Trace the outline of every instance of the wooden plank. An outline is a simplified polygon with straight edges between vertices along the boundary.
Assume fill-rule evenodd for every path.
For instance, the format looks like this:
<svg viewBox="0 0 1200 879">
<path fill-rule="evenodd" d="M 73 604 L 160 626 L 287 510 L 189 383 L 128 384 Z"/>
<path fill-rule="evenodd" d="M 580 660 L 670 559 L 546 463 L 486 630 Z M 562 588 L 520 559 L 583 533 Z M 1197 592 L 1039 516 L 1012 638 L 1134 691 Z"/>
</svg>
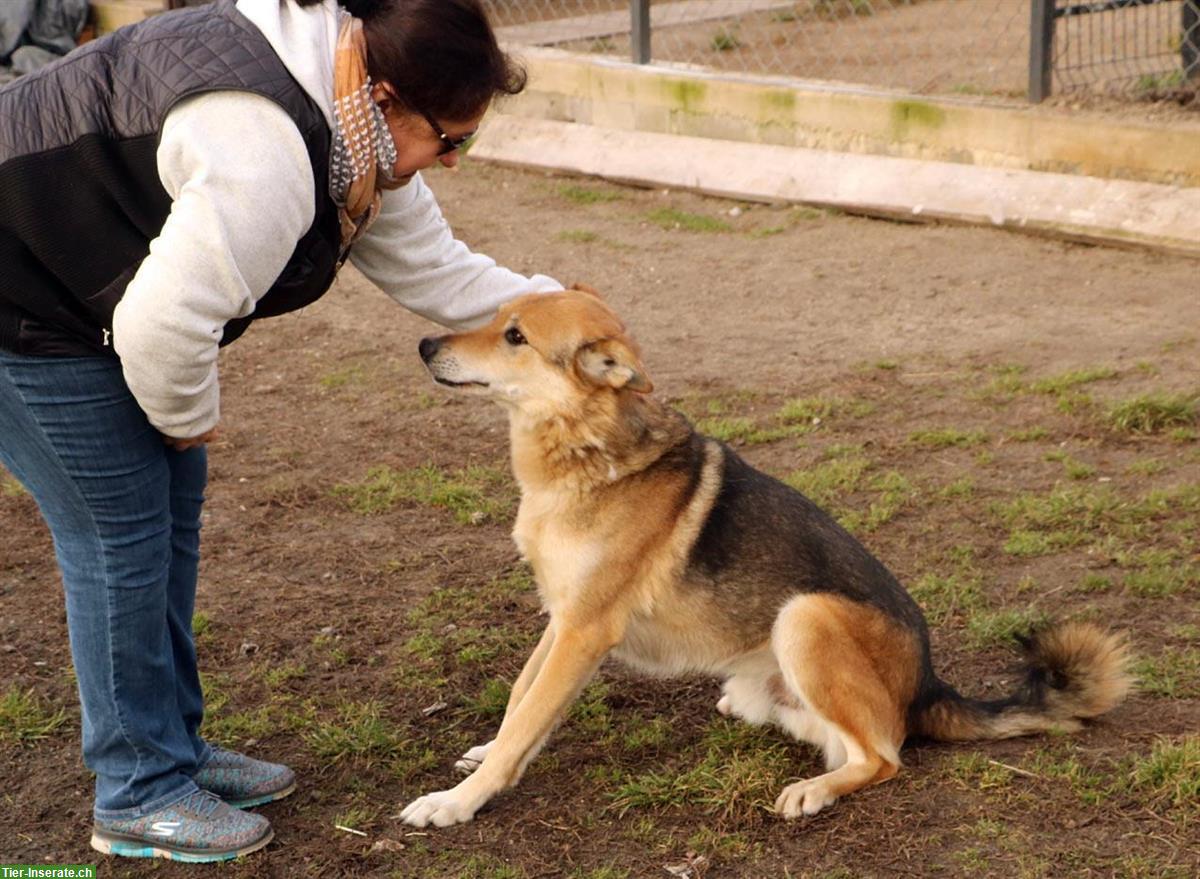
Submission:
<svg viewBox="0 0 1200 879">
<path fill-rule="evenodd" d="M 751 201 L 802 203 L 912 221 L 941 220 L 986 225 L 1100 243 L 1141 246 L 1200 258 L 1200 187 L 1183 187 L 1072 175 L 870 155 L 612 129 L 499 114 L 490 118 L 469 156 L 474 159 L 596 176 L 645 186 L 678 188 Z"/>
<path fill-rule="evenodd" d="M 89 19 L 94 26 L 97 36 L 111 32 L 123 26 L 139 22 L 150 16 L 163 11 L 164 7 L 162 0 L 96 0 L 90 4 L 91 8 Z"/>
<path fill-rule="evenodd" d="M 631 18 L 628 9 L 611 12 L 548 20 L 519 25 L 497 28 L 496 33 L 501 42 L 529 45 L 550 45 L 629 34 L 631 27 Z M 650 5 L 652 29 L 735 17 L 755 12 L 794 7 L 794 3 L 781 0 L 680 0 L 680 2 Z"/>
</svg>

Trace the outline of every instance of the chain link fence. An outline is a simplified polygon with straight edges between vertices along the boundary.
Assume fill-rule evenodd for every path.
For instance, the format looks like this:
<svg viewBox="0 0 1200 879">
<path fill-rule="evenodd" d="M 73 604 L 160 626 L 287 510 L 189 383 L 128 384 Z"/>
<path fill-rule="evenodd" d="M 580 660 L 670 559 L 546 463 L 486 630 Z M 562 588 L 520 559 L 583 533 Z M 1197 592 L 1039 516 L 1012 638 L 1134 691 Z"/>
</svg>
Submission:
<svg viewBox="0 0 1200 879">
<path fill-rule="evenodd" d="M 1105 2 L 1072 2 L 1065 0 L 664 0 L 485 0 L 504 39 L 517 44 L 556 46 L 570 51 L 682 64 L 747 74 L 770 74 L 897 89 L 919 94 L 976 94 L 1000 98 L 1040 100 L 1051 92 L 1075 91 L 1158 97 L 1168 90 L 1195 90 L 1200 74 L 1196 60 L 1200 46 L 1199 0 L 1109 0 Z M 648 6 L 649 35 L 639 41 L 639 7 Z"/>
</svg>

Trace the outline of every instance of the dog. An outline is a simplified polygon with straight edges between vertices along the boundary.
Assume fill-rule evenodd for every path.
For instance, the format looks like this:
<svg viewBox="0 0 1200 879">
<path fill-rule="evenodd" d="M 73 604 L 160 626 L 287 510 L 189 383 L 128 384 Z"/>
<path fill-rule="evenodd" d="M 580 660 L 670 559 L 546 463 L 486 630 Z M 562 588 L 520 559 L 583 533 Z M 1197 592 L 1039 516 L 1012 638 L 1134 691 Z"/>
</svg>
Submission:
<svg viewBox="0 0 1200 879">
<path fill-rule="evenodd" d="M 1023 683 L 1007 698 L 989 701 L 966 698 L 938 678 L 932 667 L 927 627 L 920 608 L 890 572 L 848 532 L 802 494 L 752 467 L 727 446 L 697 433 L 683 416 L 655 400 L 637 346 L 614 311 L 589 287 L 514 299 L 483 329 L 421 340 L 418 353 L 437 384 L 499 402 L 509 413 L 512 466 L 522 494 L 512 536 L 532 568 L 549 623 L 512 688 L 498 733 L 491 742 L 468 750 L 455 766 L 470 773 L 457 787 L 421 796 L 402 809 L 401 820 L 416 827 L 467 822 L 496 794 L 516 784 L 565 711 L 609 654 L 654 675 L 709 674 L 724 680 L 717 710 L 755 724 L 772 723 L 823 751 L 826 773 L 784 786 L 774 806 L 785 819 L 814 815 L 845 794 L 897 775 L 902 743 L 913 737 L 950 741 L 998 739 L 1054 729 L 1070 730 L 1118 705 L 1132 686 L 1126 640 L 1088 623 L 1054 625 L 1027 640 Z"/>
</svg>

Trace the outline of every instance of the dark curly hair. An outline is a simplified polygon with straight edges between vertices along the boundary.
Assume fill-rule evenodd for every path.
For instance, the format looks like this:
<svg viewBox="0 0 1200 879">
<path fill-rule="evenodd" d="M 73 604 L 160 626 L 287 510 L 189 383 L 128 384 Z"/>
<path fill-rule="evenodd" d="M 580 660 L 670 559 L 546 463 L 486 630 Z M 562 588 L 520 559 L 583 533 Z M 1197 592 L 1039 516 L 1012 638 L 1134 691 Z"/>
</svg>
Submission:
<svg viewBox="0 0 1200 879">
<path fill-rule="evenodd" d="M 397 101 L 408 110 L 425 113 L 443 120 L 462 120 L 476 115 L 498 96 L 517 94 L 524 89 L 527 77 L 524 68 L 501 50 L 480 0 L 337 0 L 349 12 L 362 20 L 367 44 L 367 66 L 373 82 L 387 82 Z M 295 0 L 301 6 L 314 5 L 322 0 Z"/>
</svg>

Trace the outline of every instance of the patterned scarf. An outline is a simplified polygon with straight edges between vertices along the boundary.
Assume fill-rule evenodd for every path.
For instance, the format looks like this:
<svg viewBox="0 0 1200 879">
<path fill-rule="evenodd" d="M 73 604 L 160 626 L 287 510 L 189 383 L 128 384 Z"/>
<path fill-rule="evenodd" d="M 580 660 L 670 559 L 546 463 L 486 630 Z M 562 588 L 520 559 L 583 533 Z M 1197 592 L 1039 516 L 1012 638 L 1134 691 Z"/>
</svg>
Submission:
<svg viewBox="0 0 1200 879">
<path fill-rule="evenodd" d="M 378 214 L 381 202 L 377 179 L 389 180 L 397 157 L 397 150 L 382 112 L 370 95 L 371 82 L 367 74 L 367 48 L 361 20 L 339 8 L 339 30 L 334 62 L 334 113 L 335 123 L 329 180 L 330 194 L 339 208 L 342 252 L 365 233 Z"/>
</svg>

